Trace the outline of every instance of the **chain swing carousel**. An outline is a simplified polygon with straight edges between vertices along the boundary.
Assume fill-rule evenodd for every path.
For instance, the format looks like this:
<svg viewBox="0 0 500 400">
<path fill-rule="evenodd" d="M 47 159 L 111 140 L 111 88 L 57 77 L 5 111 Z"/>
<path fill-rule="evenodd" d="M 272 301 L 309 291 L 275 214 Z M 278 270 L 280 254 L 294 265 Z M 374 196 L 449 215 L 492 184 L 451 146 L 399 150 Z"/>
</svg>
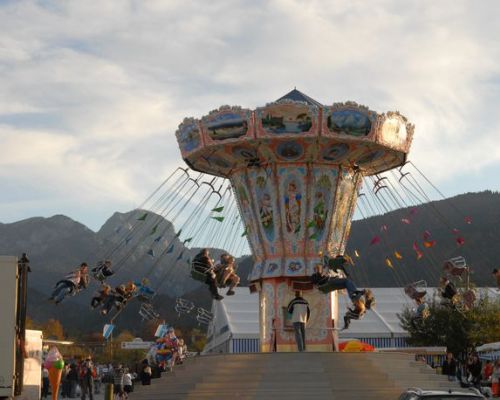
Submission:
<svg viewBox="0 0 500 400">
<path fill-rule="evenodd" d="M 405 117 L 396 112 L 381 114 L 352 102 L 323 105 L 295 89 L 276 101 L 254 110 L 224 106 L 199 119 L 185 119 L 176 133 L 182 157 L 191 169 L 230 180 L 244 226 L 244 231 L 254 258 L 254 265 L 250 276 L 251 288 L 258 292 L 260 309 L 260 351 L 295 351 L 293 331 L 284 329 L 289 323 L 285 309 L 295 290 L 302 290 L 311 307 L 311 313 L 306 340 L 308 351 L 331 351 L 335 346 L 334 321 L 338 321 L 337 292 L 326 295 L 312 288 L 308 280 L 316 264 L 320 264 L 324 255 L 332 257 L 344 253 L 362 179 L 404 165 L 409 151 L 414 129 Z"/>
</svg>

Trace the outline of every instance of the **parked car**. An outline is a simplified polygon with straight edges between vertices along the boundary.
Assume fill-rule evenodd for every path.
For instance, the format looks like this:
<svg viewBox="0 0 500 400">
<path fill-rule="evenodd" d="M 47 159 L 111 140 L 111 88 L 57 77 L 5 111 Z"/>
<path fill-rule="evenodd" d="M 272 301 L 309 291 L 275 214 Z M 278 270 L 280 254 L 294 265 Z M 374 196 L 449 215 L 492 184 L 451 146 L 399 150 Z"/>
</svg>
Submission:
<svg viewBox="0 0 500 400">
<path fill-rule="evenodd" d="M 458 400 L 475 399 L 477 400 L 486 398 L 476 389 L 472 388 L 466 390 L 455 390 L 449 389 L 448 391 L 432 390 L 428 390 L 417 388 L 410 388 L 400 395 L 399 400 L 444 400 Z"/>
</svg>

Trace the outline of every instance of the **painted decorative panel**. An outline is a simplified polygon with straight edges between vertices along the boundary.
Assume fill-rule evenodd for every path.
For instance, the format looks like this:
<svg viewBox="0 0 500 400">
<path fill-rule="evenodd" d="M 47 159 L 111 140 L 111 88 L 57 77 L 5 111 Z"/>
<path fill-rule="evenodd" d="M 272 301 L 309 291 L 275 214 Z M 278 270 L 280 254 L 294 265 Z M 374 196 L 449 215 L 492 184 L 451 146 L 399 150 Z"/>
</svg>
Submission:
<svg viewBox="0 0 500 400">
<path fill-rule="evenodd" d="M 202 118 L 201 123 L 202 131 L 207 144 L 212 144 L 230 142 L 240 139 L 254 139 L 253 131 L 254 127 L 251 110 L 243 109 L 239 107 L 235 107 L 223 106 L 218 109 L 213 111 L 208 115 Z"/>
<path fill-rule="evenodd" d="M 290 257 L 296 255 L 303 254 L 305 245 L 304 245 L 306 229 L 305 222 L 307 202 L 307 184 L 306 180 L 307 174 L 306 166 L 293 165 L 295 166 L 282 167 L 278 168 L 277 175 L 278 181 L 276 182 L 279 186 L 279 198 L 281 220 L 284 242 L 285 252 Z"/>
<path fill-rule="evenodd" d="M 258 136 L 305 135 L 312 135 L 316 134 L 318 130 L 319 112 L 319 108 L 301 103 L 291 102 L 277 102 L 256 110 L 257 134 Z"/>
<path fill-rule="evenodd" d="M 184 157 L 188 155 L 197 149 L 201 147 L 202 143 L 201 134 L 199 127 L 198 122 L 192 118 L 186 118 L 179 126 L 176 134 L 181 152 Z"/>
<path fill-rule="evenodd" d="M 280 256 L 282 253 L 279 211 L 278 210 L 277 188 L 274 179 L 274 172 L 270 167 L 257 170 L 250 170 L 248 174 L 250 186 L 252 193 L 253 205 L 254 209 L 257 213 L 264 252 L 268 257 L 273 257 Z"/>
</svg>

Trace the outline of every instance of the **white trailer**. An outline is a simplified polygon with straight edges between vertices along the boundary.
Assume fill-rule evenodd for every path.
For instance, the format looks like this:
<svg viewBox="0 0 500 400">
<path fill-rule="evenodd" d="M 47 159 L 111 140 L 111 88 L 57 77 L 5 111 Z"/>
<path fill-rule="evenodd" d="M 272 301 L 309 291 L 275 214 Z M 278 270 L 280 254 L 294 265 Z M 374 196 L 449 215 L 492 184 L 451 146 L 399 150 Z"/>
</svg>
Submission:
<svg viewBox="0 0 500 400">
<path fill-rule="evenodd" d="M 0 256 L 0 281 L 2 285 L 2 290 L 0 290 L 0 356 L 0 399 L 10 399 L 22 393 L 24 370 L 24 361 L 26 354 L 25 325 L 26 313 L 26 301 L 28 260 L 24 254 L 19 261 L 17 257 L 9 256 Z"/>
</svg>

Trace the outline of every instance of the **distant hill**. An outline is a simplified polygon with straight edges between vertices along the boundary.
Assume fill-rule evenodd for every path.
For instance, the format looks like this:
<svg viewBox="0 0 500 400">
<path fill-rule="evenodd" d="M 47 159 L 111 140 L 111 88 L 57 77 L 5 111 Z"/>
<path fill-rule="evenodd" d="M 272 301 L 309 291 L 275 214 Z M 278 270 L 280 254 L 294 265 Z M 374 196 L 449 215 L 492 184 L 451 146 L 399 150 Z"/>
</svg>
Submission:
<svg viewBox="0 0 500 400">
<path fill-rule="evenodd" d="M 89 309 L 90 298 L 95 287 L 56 306 L 46 301 L 55 282 L 84 260 L 91 264 L 104 257 L 111 257 L 119 270 L 111 280 L 112 285 L 149 276 L 155 287 L 161 283 L 157 305 L 165 318 L 178 318 L 173 308 L 177 296 L 193 298 L 199 306 L 209 307 L 210 301 L 206 287 L 190 278 L 188 260 L 199 250 L 186 248 L 177 238 L 172 224 L 158 215 L 150 214 L 141 231 L 129 229 L 137 219 L 138 211 L 128 213 L 114 213 L 97 233 L 67 217 L 59 215 L 48 218 L 33 218 L 9 224 L 0 224 L 0 254 L 15 255 L 27 252 L 31 260 L 32 272 L 29 279 L 29 315 L 37 321 L 57 318 L 72 331 L 100 330 L 105 320 Z M 497 245 L 500 235 L 500 193 L 487 192 L 470 193 L 408 209 L 402 209 L 382 215 L 353 222 L 347 248 L 357 264 L 349 270 L 359 286 L 388 287 L 400 286 L 423 278 L 431 285 L 436 285 L 440 274 L 442 261 L 456 255 L 464 255 L 473 269 L 472 280 L 479 286 L 493 286 L 491 272 L 500 257 L 500 249 Z M 136 307 L 131 307 L 118 318 L 127 329 L 141 329 Z M 246 278 L 253 265 L 252 257 L 245 257 L 238 260 L 242 285 L 248 284 Z M 424 249 L 422 243 L 423 231 L 429 231 L 437 244 L 433 248 Z M 453 228 L 458 228 L 465 241 L 464 246 L 457 246 Z M 415 240 L 425 256 L 417 261 L 413 247 Z M 158 234 L 170 238 L 170 242 L 153 243 Z M 382 238 L 381 244 L 370 245 L 371 239 L 376 235 Z M 389 268 L 384 261 L 386 257 L 391 257 L 395 269 Z M 398 251 L 404 258 L 400 261 L 395 260 L 394 251 Z M 196 320 L 190 317 L 183 323 L 196 325 Z M 410 225 L 400 222 L 411 214 Z M 154 247 L 154 258 L 145 254 Z M 168 249 L 173 243 L 176 250 L 168 254 Z M 472 218 L 471 225 L 465 221 L 464 216 Z M 216 258 L 221 250 L 214 250 L 213 254 Z M 354 257 L 355 250 L 360 254 L 359 258 Z M 380 231 L 385 224 L 387 231 Z M 149 236 L 149 231 L 158 233 Z M 125 238 L 129 243 L 123 245 Z"/>
<path fill-rule="evenodd" d="M 460 255 L 465 257 L 471 269 L 471 280 L 478 286 L 494 286 L 491 273 L 494 268 L 499 266 L 500 250 L 498 243 L 500 236 L 500 194 L 488 191 L 477 193 L 468 193 L 444 200 L 432 202 L 412 208 L 401 209 L 382 215 L 353 222 L 346 252 L 353 256 L 357 266 L 350 269 L 355 280 L 362 286 L 387 287 L 398 287 L 422 279 L 426 280 L 430 286 L 436 286 L 442 271 L 442 264 L 444 260 Z M 423 248 L 423 235 L 425 231 L 429 232 L 437 244 L 431 248 Z M 416 260 L 416 253 L 412 247 L 415 241 L 424 255 L 420 260 Z M 380 244 L 369 245 L 374 236 L 379 236 L 382 240 Z M 394 269 L 389 268 L 384 261 L 389 256 L 394 265 Z M 403 257 L 402 261 L 395 260 L 394 251 L 398 251 Z M 459 236 L 466 241 L 460 247 L 455 239 Z M 410 224 L 402 223 L 403 218 L 410 219 Z M 360 255 L 360 259 L 354 256 L 355 249 Z M 459 229 L 458 234 L 453 233 L 453 229 Z M 381 229 L 385 224 L 387 231 Z"/>
</svg>

